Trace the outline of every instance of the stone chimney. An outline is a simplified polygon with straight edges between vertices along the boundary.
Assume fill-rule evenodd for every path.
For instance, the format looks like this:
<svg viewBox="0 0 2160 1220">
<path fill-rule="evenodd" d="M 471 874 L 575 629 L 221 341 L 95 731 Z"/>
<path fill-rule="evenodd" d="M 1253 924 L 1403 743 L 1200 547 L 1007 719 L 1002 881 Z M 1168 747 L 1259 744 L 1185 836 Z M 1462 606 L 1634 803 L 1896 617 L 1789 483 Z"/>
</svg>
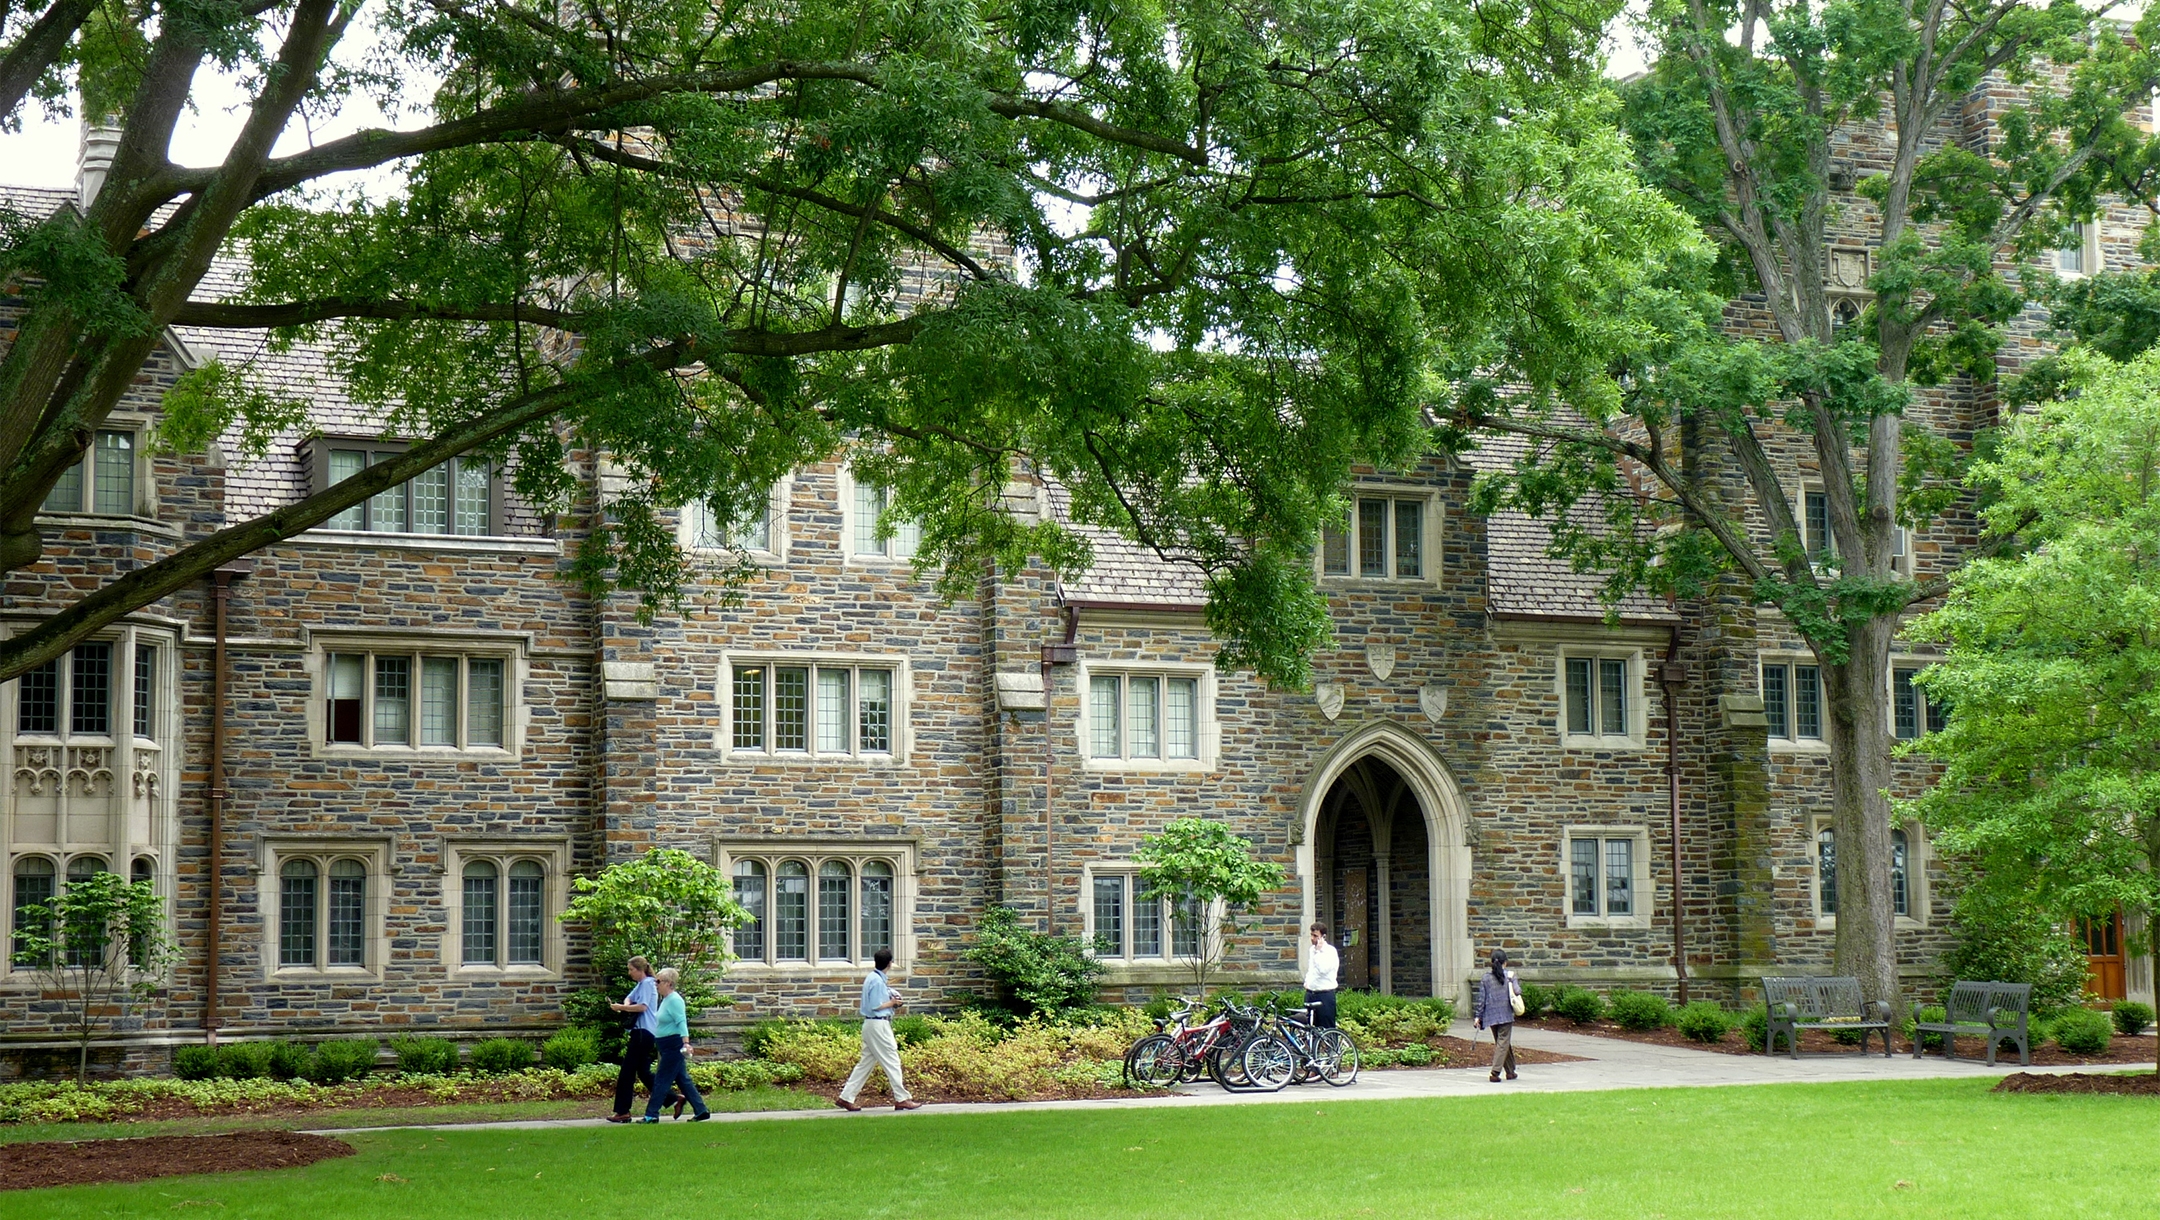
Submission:
<svg viewBox="0 0 2160 1220">
<path fill-rule="evenodd" d="M 121 141 L 122 131 L 119 127 L 90 124 L 86 119 L 82 131 L 78 168 L 78 202 L 81 210 L 87 212 L 107 178 Z"/>
</svg>

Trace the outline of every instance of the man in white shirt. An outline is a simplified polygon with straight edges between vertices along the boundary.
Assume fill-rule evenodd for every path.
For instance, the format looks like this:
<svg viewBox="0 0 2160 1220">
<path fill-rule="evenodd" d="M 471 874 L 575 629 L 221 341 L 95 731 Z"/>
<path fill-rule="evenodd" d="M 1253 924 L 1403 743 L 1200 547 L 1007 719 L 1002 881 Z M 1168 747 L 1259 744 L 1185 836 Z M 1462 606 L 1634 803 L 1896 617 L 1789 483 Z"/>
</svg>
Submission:
<svg viewBox="0 0 2160 1220">
<path fill-rule="evenodd" d="M 1310 928 L 1310 950 L 1304 979 L 1305 997 L 1308 1010 L 1312 1012 L 1315 1025 L 1332 1029 L 1336 1024 L 1336 998 L 1339 957 L 1338 950 L 1327 941 L 1327 926 L 1316 921 Z"/>
</svg>

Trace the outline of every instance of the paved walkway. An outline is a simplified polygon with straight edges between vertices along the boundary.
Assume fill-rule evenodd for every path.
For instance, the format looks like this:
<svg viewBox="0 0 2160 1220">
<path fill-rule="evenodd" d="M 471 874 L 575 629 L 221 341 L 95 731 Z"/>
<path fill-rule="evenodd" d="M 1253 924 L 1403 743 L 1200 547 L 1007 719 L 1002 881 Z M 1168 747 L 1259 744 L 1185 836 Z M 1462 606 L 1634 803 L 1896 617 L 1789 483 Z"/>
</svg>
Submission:
<svg viewBox="0 0 2160 1220">
<path fill-rule="evenodd" d="M 2084 1070 L 2076 1067 L 2019 1068 L 2014 1055 L 1993 1068 L 1970 1060 L 1947 1061 L 1933 1054 L 1916 1061 L 1907 1052 L 1888 1057 L 1854 1051 L 1802 1056 L 1733 1055 L 1539 1029 L 1524 1029 L 1516 1034 L 1517 1046 L 1581 1056 L 1582 1062 L 1524 1065 L 1517 1081 L 1495 1085 L 1481 1068 L 1371 1071 L 1342 1090 L 1307 1084 L 1272 1093 L 1231 1094 L 1205 1083 L 1168 1093 L 1129 1098 L 927 1106 L 910 1114 L 1010 1113 L 1052 1110 L 1150 1108 L 1384 1100 L 1497 1094 L 1504 1092 L 1568 1092 L 1767 1084 L 1994 1077 L 2021 1070 L 2047 1073 Z M 715 1122 L 905 1117 L 885 1106 L 853 1115 L 829 1107 L 814 1110 L 714 1113 Z M 532 1129 L 605 1126 L 603 1118 L 442 1125 L 438 1129 Z M 1466 1040 L 1480 1036 L 1460 1022 L 1449 1032 Z"/>
</svg>

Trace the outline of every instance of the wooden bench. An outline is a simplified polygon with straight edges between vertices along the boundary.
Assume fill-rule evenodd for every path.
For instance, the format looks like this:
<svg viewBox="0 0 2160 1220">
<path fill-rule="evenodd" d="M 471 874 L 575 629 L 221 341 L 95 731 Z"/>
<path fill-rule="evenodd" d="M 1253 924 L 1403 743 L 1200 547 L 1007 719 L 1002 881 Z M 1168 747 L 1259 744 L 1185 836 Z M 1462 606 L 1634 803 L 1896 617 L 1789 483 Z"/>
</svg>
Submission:
<svg viewBox="0 0 2160 1220">
<path fill-rule="evenodd" d="M 1957 1059 L 1953 1041 L 1960 1036 L 1985 1038 L 1987 1044 L 1985 1062 L 1993 1067 L 1999 1043 L 2013 1041 L 2020 1052 L 2020 1065 L 2031 1065 L 2028 1024 L 2031 985 L 1984 981 L 1959 981 L 1954 984 L 1945 1000 L 1946 1016 L 1942 1022 L 1916 1023 L 1913 1039 L 1913 1058 L 1921 1057 L 1925 1034 L 1941 1034 L 1945 1059 Z"/>
<path fill-rule="evenodd" d="M 1774 1053 L 1778 1036 L 1782 1031 L 1792 1058 L 1798 1059 L 1797 1032 L 1801 1029 L 1851 1030 L 1860 1032 L 1862 1053 L 1866 1055 L 1869 1035 L 1879 1032 L 1883 1039 L 1885 1058 L 1890 1057 L 1889 1005 L 1882 1001 L 1864 1001 L 1858 980 L 1850 977 L 1766 977 L 1762 981 L 1768 1016 L 1764 1053 Z"/>
</svg>

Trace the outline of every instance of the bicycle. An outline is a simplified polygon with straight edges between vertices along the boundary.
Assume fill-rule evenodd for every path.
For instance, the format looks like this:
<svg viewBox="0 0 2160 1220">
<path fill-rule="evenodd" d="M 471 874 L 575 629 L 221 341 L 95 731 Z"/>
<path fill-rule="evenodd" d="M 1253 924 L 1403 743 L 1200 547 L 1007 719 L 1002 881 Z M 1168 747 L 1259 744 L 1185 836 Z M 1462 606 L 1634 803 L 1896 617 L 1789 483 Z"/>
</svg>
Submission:
<svg viewBox="0 0 2160 1220">
<path fill-rule="evenodd" d="M 1247 1043 L 1242 1052 L 1244 1073 L 1252 1087 L 1276 1091 L 1290 1083 L 1306 1083 L 1319 1079 L 1336 1088 L 1355 1082 L 1362 1058 L 1354 1040 L 1338 1029 L 1313 1026 L 1311 1004 L 1295 1012 L 1279 1011 L 1271 1017 L 1264 1031 Z"/>
<path fill-rule="evenodd" d="M 1204 1012 L 1203 1004 L 1181 999 L 1169 1018 L 1157 1023 L 1157 1032 L 1139 1038 L 1127 1052 L 1124 1071 L 1128 1084 L 1138 1082 L 1160 1088 L 1197 1081 L 1203 1073 L 1209 1073 L 1208 1063 L 1234 1031 L 1234 1023 L 1227 1013 L 1221 1013 L 1195 1026 L 1192 1019 Z"/>
</svg>

